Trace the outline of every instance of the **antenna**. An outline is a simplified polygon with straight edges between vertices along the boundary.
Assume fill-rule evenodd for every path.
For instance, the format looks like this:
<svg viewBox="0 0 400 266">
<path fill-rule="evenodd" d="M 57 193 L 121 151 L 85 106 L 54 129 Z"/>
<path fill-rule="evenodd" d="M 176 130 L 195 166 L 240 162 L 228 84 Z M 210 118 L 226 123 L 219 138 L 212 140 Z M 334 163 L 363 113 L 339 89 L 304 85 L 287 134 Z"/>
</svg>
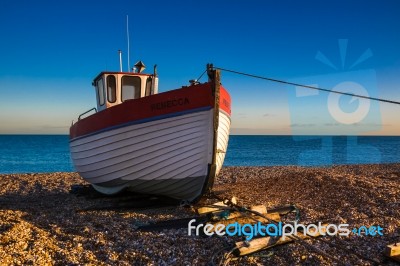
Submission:
<svg viewBox="0 0 400 266">
<path fill-rule="evenodd" d="M 120 72 L 122 72 L 122 51 L 120 50 L 118 50 L 119 55 L 120 67 Z"/>
<path fill-rule="evenodd" d="M 129 34 L 129 25 L 128 18 L 129 18 L 127 14 L 126 19 L 126 21 L 127 25 L 126 23 L 127 33 L 127 46 L 128 50 L 127 48 L 128 53 L 127 58 L 128 56 L 127 60 L 128 58 L 128 72 L 130 72 L 130 49 Z"/>
</svg>

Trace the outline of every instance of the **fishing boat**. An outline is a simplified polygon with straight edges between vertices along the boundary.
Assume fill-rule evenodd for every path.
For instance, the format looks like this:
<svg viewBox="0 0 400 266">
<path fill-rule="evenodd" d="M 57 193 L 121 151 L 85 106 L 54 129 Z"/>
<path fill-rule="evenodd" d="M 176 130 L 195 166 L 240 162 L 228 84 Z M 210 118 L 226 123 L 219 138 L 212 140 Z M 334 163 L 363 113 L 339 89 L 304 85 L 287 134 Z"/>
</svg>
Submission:
<svg viewBox="0 0 400 266">
<path fill-rule="evenodd" d="M 144 64 L 140 61 L 135 65 L 138 70 L 131 72 L 101 72 L 92 83 L 96 92 L 97 107 L 80 115 L 77 121 L 70 128 L 70 145 L 71 157 L 76 170 L 84 180 L 88 182 L 100 193 L 111 195 L 127 190 L 145 194 L 160 195 L 188 201 L 195 201 L 211 189 L 215 178 L 221 170 L 227 149 L 231 122 L 231 99 L 229 93 L 220 83 L 220 72 L 210 64 L 207 65 L 208 82 L 202 83 L 192 79 L 190 84 L 174 90 L 158 93 L 158 75 L 155 67 L 152 74 L 143 74 Z"/>
</svg>

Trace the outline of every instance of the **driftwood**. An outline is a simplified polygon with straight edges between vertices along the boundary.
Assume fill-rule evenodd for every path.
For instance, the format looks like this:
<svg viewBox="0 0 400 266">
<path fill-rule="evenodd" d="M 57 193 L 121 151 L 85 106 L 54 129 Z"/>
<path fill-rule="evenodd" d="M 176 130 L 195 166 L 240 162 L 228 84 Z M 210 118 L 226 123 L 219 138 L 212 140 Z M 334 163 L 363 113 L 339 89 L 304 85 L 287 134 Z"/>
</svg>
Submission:
<svg viewBox="0 0 400 266">
<path fill-rule="evenodd" d="M 213 213 L 222 212 L 223 210 L 224 209 L 220 207 L 224 207 L 228 208 L 227 204 L 226 206 L 222 201 L 220 202 L 215 203 L 212 205 L 216 207 L 202 207 L 197 209 L 197 213 L 200 215 L 208 214 Z"/>
<path fill-rule="evenodd" d="M 271 237 L 267 236 L 267 237 L 256 238 L 249 241 L 241 241 L 236 243 L 237 253 L 236 255 L 241 256 L 247 255 L 261 250 L 270 248 L 274 246 L 283 244 L 291 242 L 297 239 L 289 236 L 284 237 Z M 316 237 L 321 235 L 319 231 L 314 229 L 315 230 L 310 230 L 313 235 L 305 235 L 302 233 L 297 232 L 296 237 L 299 238 L 304 239 L 312 237 Z M 325 229 L 321 232 L 325 234 Z"/>
<path fill-rule="evenodd" d="M 223 210 L 224 209 L 220 207 L 224 207 L 228 208 L 228 206 L 222 201 L 212 204 L 210 207 L 201 207 L 197 209 L 197 213 L 200 215 L 202 215 L 212 213 L 222 212 Z M 236 197 L 232 197 L 232 199 L 230 200 L 233 204 L 237 204 L 237 199 Z M 216 207 L 212 207 L 213 204 Z"/>
<path fill-rule="evenodd" d="M 225 203 L 221 201 L 214 204 L 209 207 L 202 207 L 197 209 L 197 213 L 200 215 L 210 214 L 213 215 L 209 222 L 207 224 L 213 225 L 209 231 L 209 232 L 213 232 L 217 228 L 216 226 L 220 224 L 227 225 L 236 223 L 240 225 L 249 224 L 255 224 L 259 222 L 264 224 L 268 223 L 272 221 L 279 222 L 280 220 L 280 214 L 276 212 L 274 213 L 267 213 L 267 208 L 263 205 L 259 205 L 251 206 L 249 210 L 262 214 L 264 218 L 250 212 L 242 211 L 231 211 Z M 237 204 L 237 200 L 234 196 L 231 200 L 232 204 Z"/>
<path fill-rule="evenodd" d="M 397 261 L 400 262 L 400 242 L 398 243 L 396 243 L 386 246 L 385 251 L 384 250 L 385 255 L 392 259 Z"/>
<path fill-rule="evenodd" d="M 232 215 L 239 215 L 235 217 L 230 219 L 222 219 L 212 222 L 208 223 L 214 225 L 213 228 L 216 228 L 216 225 L 221 224 L 225 225 L 226 226 L 230 224 L 234 224 L 237 223 L 240 225 L 248 224 L 252 224 L 253 225 L 258 223 L 259 222 L 263 224 L 265 224 L 270 223 L 270 219 L 276 222 L 280 222 L 280 216 L 278 213 L 274 213 L 264 214 L 263 215 L 269 219 L 266 219 L 262 217 L 252 215 L 248 216 L 242 216 L 240 215 L 242 214 L 234 212 L 236 213 L 232 213 Z"/>
</svg>

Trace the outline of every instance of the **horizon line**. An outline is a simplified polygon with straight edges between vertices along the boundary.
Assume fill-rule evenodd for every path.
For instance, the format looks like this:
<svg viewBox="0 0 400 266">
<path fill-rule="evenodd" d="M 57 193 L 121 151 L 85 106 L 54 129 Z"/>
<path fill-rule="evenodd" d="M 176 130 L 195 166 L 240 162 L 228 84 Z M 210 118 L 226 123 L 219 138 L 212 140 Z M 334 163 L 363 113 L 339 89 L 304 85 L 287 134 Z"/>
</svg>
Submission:
<svg viewBox="0 0 400 266">
<path fill-rule="evenodd" d="M 363 134 L 359 135 L 351 134 L 254 134 L 251 133 L 247 134 L 229 134 L 229 136 L 305 136 L 326 137 L 344 137 L 353 136 L 358 137 L 362 136 L 371 137 L 400 137 L 400 133 L 399 135 L 367 135 Z M 69 134 L 59 133 L 0 133 L 0 136 L 69 136 Z"/>
</svg>

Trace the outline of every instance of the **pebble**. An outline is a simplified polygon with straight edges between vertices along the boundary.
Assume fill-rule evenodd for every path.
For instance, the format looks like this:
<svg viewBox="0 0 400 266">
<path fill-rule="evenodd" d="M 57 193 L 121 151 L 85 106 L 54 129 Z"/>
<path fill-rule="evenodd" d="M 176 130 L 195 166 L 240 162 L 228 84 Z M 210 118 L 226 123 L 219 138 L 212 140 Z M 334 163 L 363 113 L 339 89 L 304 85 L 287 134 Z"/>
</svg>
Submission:
<svg viewBox="0 0 400 266">
<path fill-rule="evenodd" d="M 195 216 L 190 208 L 172 207 L 144 210 L 98 210 L 79 212 L 77 210 L 110 203 L 117 199 L 107 197 L 89 198 L 69 193 L 72 185 L 87 185 L 76 173 L 48 173 L 46 174 L 16 174 L 0 175 L 0 265 L 84 265 L 107 265 L 111 264 L 130 265 L 204 265 L 210 262 L 214 254 L 223 248 L 228 247 L 240 239 L 229 237 L 216 237 L 206 238 L 187 235 L 187 229 L 167 229 L 160 232 L 140 232 L 132 228 L 134 225 L 157 221 L 185 218 Z M 382 251 L 386 245 L 398 241 L 400 222 L 400 208 L 394 208 L 400 200 L 400 163 L 387 165 L 367 165 L 337 166 L 321 168 L 291 166 L 259 167 L 224 167 L 215 182 L 213 191 L 220 192 L 219 196 L 225 198 L 237 197 L 240 205 L 247 206 L 263 204 L 269 208 L 286 204 L 294 204 L 300 209 L 300 222 L 305 224 L 321 221 L 328 221 L 334 223 L 347 222 L 352 227 L 364 225 L 380 225 L 387 228 L 383 237 L 356 236 L 324 238 L 349 249 L 349 251 L 336 249 L 315 240 L 309 243 L 351 265 L 372 265 L 349 254 L 352 250 L 383 262 Z M 231 261 L 229 265 L 294 265 L 303 263 L 309 265 L 332 265 L 333 262 L 299 243 L 293 243 L 257 253 L 253 256 L 245 256 Z M 199 204 L 210 204 L 217 200 L 204 197 Z M 218 264 L 224 253 L 217 255 L 214 263 Z"/>
</svg>

